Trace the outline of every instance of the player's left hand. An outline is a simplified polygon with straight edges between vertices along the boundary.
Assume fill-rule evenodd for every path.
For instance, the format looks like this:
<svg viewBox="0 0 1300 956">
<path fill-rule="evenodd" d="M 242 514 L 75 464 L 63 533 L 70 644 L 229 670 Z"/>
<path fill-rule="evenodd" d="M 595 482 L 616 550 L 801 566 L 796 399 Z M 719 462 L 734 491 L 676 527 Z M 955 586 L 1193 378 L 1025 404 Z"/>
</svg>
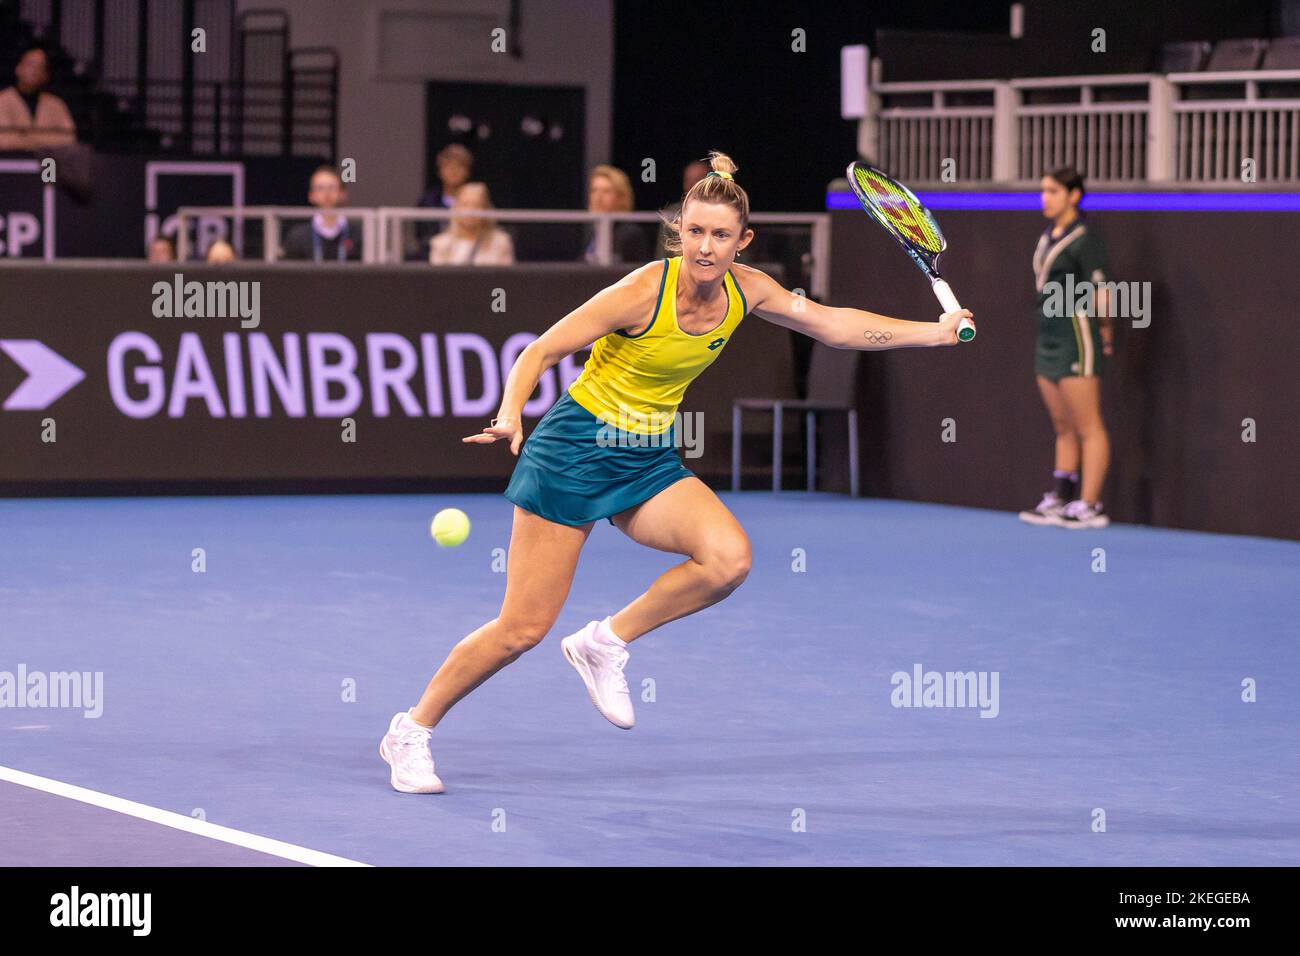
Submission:
<svg viewBox="0 0 1300 956">
<path fill-rule="evenodd" d="M 520 422 L 512 418 L 508 418 L 499 420 L 494 418 L 489 426 L 482 429 L 481 433 L 464 437 L 462 443 L 494 443 L 499 440 L 504 439 L 508 441 L 511 453 L 517 457 L 524 437 L 522 426 Z"/>
<path fill-rule="evenodd" d="M 955 311 L 942 314 L 940 318 L 940 340 L 938 344 L 945 345 L 955 345 L 959 343 L 957 332 L 957 327 L 963 318 L 971 320 L 972 327 L 974 326 L 973 313 L 966 309 L 960 309 Z"/>
</svg>

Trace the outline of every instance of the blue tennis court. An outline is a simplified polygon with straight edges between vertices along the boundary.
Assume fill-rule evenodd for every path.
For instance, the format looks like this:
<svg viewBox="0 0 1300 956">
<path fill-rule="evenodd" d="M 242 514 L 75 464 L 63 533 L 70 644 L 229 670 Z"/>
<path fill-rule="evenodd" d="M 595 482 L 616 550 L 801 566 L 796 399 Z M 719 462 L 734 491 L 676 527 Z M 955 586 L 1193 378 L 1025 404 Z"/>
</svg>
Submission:
<svg viewBox="0 0 1300 956">
<path fill-rule="evenodd" d="M 1300 543 L 1121 526 L 1097 532 L 1028 527 L 1006 513 L 838 496 L 749 492 L 723 496 L 750 533 L 755 556 L 749 580 L 726 601 L 636 641 L 627 671 L 637 706 L 637 728 L 621 733 L 597 714 L 559 649 L 560 637 L 621 607 L 678 558 L 638 547 L 604 522 L 591 535 L 565 612 L 547 641 L 474 692 L 434 730 L 432 750 L 448 792 L 431 797 L 395 794 L 375 748 L 392 714 L 411 705 L 450 646 L 498 611 L 512 508 L 497 495 L 28 500 L 0 501 L 0 675 L 26 673 L 27 697 L 0 710 L 0 830 L 0 864 L 54 864 L 359 862 L 378 865 L 628 864 L 1293 865 L 1300 863 L 1300 720 L 1292 703 L 1300 672 L 1294 623 Z M 963 706 L 893 706 L 895 673 L 975 672 L 988 694 Z M 163 823 L 15 782 L 23 774 L 154 808 Z M 474 523 L 466 545 L 441 550 L 428 538 L 428 518 L 441 507 L 462 507 Z M 38 706 L 30 676 L 77 673 L 88 675 L 71 706 Z M 250 846 L 231 845 L 216 826 L 259 838 Z M 265 840 L 313 852 L 296 860 Z M 197 834 L 175 829 L 178 819 L 200 821 Z M 1248 680 L 1257 682 L 1255 703 L 1241 699 Z"/>
</svg>

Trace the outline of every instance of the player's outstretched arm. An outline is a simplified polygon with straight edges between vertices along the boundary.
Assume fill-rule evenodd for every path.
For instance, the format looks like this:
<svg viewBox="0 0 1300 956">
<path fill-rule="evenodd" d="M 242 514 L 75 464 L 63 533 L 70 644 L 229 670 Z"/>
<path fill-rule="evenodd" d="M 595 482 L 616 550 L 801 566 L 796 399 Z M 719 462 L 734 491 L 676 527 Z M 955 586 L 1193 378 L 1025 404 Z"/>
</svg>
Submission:
<svg viewBox="0 0 1300 956">
<path fill-rule="evenodd" d="M 938 323 L 897 319 L 858 309 L 826 306 L 786 290 L 772 278 L 759 270 L 738 266 L 742 270 L 746 295 L 753 304 L 752 308 L 764 319 L 807 335 L 831 347 L 845 349 L 878 350 L 905 347 L 923 347 L 958 344 L 957 327 L 962 317 L 974 319 L 972 313 L 964 309 L 944 314 Z"/>
</svg>

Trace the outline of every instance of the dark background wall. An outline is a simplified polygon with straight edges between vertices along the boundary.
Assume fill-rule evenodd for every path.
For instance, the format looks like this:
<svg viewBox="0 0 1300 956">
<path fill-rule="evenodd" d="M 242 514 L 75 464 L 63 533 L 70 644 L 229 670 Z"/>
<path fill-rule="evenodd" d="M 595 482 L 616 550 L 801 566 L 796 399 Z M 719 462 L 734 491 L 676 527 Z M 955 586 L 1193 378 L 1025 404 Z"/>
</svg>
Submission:
<svg viewBox="0 0 1300 956">
<path fill-rule="evenodd" d="M 680 199 L 683 165 L 715 148 L 731 154 L 741 169 L 737 178 L 748 190 L 756 210 L 820 210 L 826 182 L 843 174 L 844 165 L 856 152 L 857 122 L 840 119 L 840 47 L 871 42 L 877 27 L 990 31 L 1006 31 L 1008 4 L 1003 0 L 975 0 L 936 7 L 903 0 L 863 3 L 762 2 L 702 4 L 676 0 L 652 3 L 624 0 L 615 4 L 614 96 L 615 122 L 611 162 L 630 173 L 640 208 L 657 208 Z M 656 159 L 658 181 L 641 183 L 640 172 L 644 158 Z M 806 52 L 791 51 L 793 29 L 806 31 Z"/>
<path fill-rule="evenodd" d="M 872 53 L 882 60 L 885 81 L 933 80 L 1083 75 L 1156 71 L 1161 43 L 1183 40 L 1215 41 L 1220 39 L 1276 36 L 1286 25 L 1279 0 L 1181 0 L 1175 3 L 1134 3 L 1129 0 L 1089 0 L 1088 4 L 1049 0 L 1022 0 L 1025 10 L 1022 38 L 1009 38 L 1009 3 L 1003 5 L 1005 14 L 990 33 L 973 35 L 948 24 L 927 24 L 925 32 L 889 27 L 878 32 Z M 1092 32 L 1098 28 L 1106 30 L 1106 52 L 1094 52 Z"/>
<path fill-rule="evenodd" d="M 1300 243 L 1300 219 L 1292 214 L 1103 212 L 1089 217 L 1108 245 L 1113 280 L 1152 282 L 1151 326 L 1136 330 L 1117 320 L 1116 354 L 1103 382 L 1103 408 L 1112 436 L 1113 464 L 1103 499 L 1116 519 L 1187 529 L 1300 537 L 1300 500 L 1294 492 L 1300 461 L 1296 365 L 1300 344 L 1293 303 L 1296 282 L 1289 255 Z M 973 344 L 940 350 L 902 350 L 862 355 L 858 401 L 863 423 L 861 453 L 864 494 L 1006 509 L 1030 507 L 1049 484 L 1054 437 L 1034 380 L 1031 252 L 1044 223 L 1036 212 L 944 211 L 939 217 L 950 245 L 941 265 L 962 303 L 976 314 L 979 332 Z M 906 318 L 934 318 L 939 310 L 918 269 L 866 216 L 848 211 L 833 213 L 832 301 Z M 941 442 L 942 419 L 956 420 L 957 442 Z M 1257 441 L 1242 442 L 1243 418 L 1257 422 Z"/>
<path fill-rule="evenodd" d="M 1282 0 L 1180 0 L 1176 3 L 1135 3 L 1130 0 L 1025 0 L 1024 39 L 1009 39 L 1010 0 L 981 0 L 927 5 L 903 0 L 863 3 L 774 2 L 700 5 L 682 0 L 621 0 L 615 4 L 613 163 L 632 175 L 639 208 L 657 208 L 680 199 L 682 166 L 715 147 L 733 155 L 756 210 L 808 210 L 820 208 L 822 187 L 843 172 L 844 163 L 856 153 L 857 122 L 840 119 L 840 48 L 865 43 L 883 63 L 885 80 L 966 79 L 1145 71 L 1153 68 L 1160 43 L 1166 40 L 1273 36 L 1285 27 Z M 1107 29 L 1108 53 L 1096 55 L 1090 48 L 1092 28 Z M 657 183 L 643 183 L 639 176 L 644 158 L 656 159 Z M 793 29 L 806 31 L 807 52 L 791 51 Z"/>
</svg>

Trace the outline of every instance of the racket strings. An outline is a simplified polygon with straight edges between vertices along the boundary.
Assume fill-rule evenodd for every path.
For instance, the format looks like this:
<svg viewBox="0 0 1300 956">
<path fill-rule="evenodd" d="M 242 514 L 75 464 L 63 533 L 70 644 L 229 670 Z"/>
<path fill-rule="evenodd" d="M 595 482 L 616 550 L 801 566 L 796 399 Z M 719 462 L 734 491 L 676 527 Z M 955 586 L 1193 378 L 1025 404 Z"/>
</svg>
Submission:
<svg viewBox="0 0 1300 956">
<path fill-rule="evenodd" d="M 928 212 L 908 189 L 871 169 L 856 165 L 853 170 L 860 197 L 885 218 L 886 224 L 892 226 L 923 250 L 936 254 L 944 250 L 945 242 Z"/>
</svg>

